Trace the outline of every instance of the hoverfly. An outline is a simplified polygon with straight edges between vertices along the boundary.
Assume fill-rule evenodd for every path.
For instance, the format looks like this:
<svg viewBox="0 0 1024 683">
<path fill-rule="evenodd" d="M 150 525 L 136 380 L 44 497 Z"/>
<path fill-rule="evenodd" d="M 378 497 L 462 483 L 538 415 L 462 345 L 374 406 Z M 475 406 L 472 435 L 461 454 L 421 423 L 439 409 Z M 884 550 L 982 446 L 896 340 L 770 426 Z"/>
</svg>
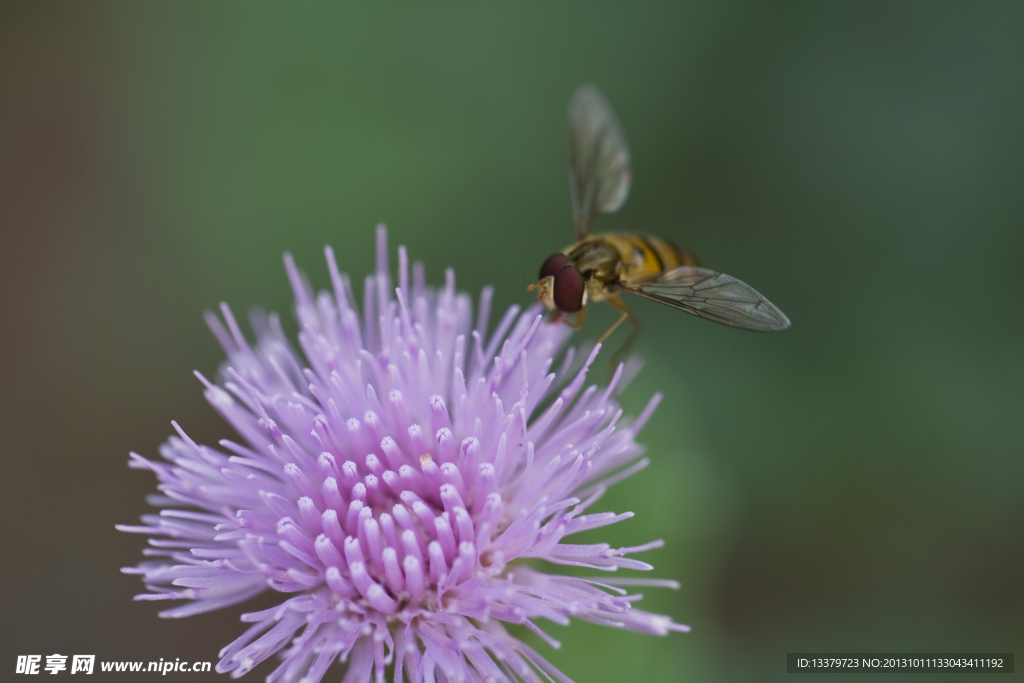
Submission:
<svg viewBox="0 0 1024 683">
<path fill-rule="evenodd" d="M 754 331 L 779 331 L 791 325 L 785 314 L 750 286 L 731 276 L 701 267 L 694 254 L 658 237 L 636 233 L 589 233 L 597 213 L 618 211 L 627 198 L 631 176 L 629 148 L 614 113 L 597 88 L 585 85 L 579 88 L 570 100 L 568 117 L 569 173 L 576 243 L 543 261 L 539 281 L 528 286 L 539 291 L 538 299 L 559 318 L 568 313 L 577 313 L 574 329 L 581 330 L 589 301 L 608 301 L 622 316 L 598 341 L 603 341 L 627 318 L 634 329 L 628 344 L 639 330 L 639 323 L 619 296 L 621 292 L 628 292 L 721 324 Z"/>
</svg>

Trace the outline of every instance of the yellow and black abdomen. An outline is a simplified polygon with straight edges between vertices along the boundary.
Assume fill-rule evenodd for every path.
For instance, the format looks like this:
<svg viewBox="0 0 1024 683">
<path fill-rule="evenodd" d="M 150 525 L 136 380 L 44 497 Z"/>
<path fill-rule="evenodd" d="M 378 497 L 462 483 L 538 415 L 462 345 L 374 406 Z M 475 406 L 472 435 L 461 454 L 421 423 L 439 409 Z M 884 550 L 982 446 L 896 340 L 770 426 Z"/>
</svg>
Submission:
<svg viewBox="0 0 1024 683">
<path fill-rule="evenodd" d="M 697 258 L 689 251 L 678 247 L 670 242 L 659 237 L 635 233 L 608 233 L 595 236 L 614 246 L 618 252 L 622 263 L 621 280 L 625 282 L 652 279 L 661 273 L 683 266 L 699 266 Z"/>
</svg>

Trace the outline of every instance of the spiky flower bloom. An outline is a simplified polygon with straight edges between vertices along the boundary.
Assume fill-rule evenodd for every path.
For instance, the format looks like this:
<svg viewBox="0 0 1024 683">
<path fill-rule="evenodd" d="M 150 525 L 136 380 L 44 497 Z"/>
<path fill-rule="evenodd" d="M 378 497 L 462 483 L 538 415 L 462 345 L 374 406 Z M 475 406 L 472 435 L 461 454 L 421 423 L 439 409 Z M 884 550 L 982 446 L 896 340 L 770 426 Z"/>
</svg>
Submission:
<svg viewBox="0 0 1024 683">
<path fill-rule="evenodd" d="M 362 321 L 346 277 L 339 273 L 330 248 L 326 250 L 334 292 L 315 295 L 288 255 L 284 260 L 296 298 L 301 354 L 290 346 L 276 317 L 253 316 L 258 343 L 250 346 L 227 307 L 207 320 L 229 357 L 221 387 L 203 378 L 206 398 L 240 435 L 242 443 L 222 440 L 221 450 L 194 443 L 181 428 L 159 451 L 168 464 L 132 455 L 130 466 L 154 471 L 163 495 L 152 497 L 161 514 L 143 516 L 144 526 L 118 528 L 152 535 L 149 561 L 123 571 L 142 575 L 149 591 L 138 600 L 191 600 L 160 615 L 183 617 L 239 603 L 269 588 L 290 596 L 275 608 L 241 616 L 253 626 L 221 652 L 217 670 L 239 677 L 281 649 L 283 662 L 266 680 L 319 682 L 334 660 L 348 661 L 347 681 L 384 680 L 385 668 L 393 665 L 395 681 L 569 680 L 530 647 L 511 635 L 502 624 L 522 624 L 558 647 L 534 622 L 540 617 L 564 625 L 570 617 L 660 635 L 685 628 L 667 617 L 637 610 L 622 585 L 669 585 L 674 582 L 575 578 L 538 571 L 522 561 L 535 557 L 556 564 L 604 570 L 652 568 L 624 555 L 659 546 L 659 542 L 629 548 L 565 543 L 566 536 L 627 519 L 632 512 L 583 514 L 610 485 L 646 465 L 634 437 L 659 401 L 657 395 L 631 425 L 613 401 L 622 366 L 607 388 L 583 387 L 596 347 L 581 366 L 567 349 L 556 373 L 551 368 L 570 334 L 566 325 L 546 324 L 537 309 L 510 309 L 488 340 L 485 336 L 492 291 L 483 291 L 474 327 L 469 295 L 456 292 L 451 269 L 442 290 L 426 288 L 421 264 L 415 264 L 410 284 L 406 252 L 399 248 L 399 286 L 392 298 L 385 231 L 380 227 L 376 275 L 366 279 Z M 538 406 L 560 388 L 548 408 Z"/>
</svg>

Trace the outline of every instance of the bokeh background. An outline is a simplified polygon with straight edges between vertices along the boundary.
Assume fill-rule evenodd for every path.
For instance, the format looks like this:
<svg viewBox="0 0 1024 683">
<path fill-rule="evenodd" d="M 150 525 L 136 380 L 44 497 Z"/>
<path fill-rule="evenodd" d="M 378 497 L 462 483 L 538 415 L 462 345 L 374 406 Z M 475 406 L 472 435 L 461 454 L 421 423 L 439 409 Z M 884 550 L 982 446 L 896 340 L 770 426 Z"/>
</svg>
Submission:
<svg viewBox="0 0 1024 683">
<path fill-rule="evenodd" d="M 628 204 L 598 227 L 655 232 L 695 250 L 706 264 L 749 281 L 788 313 L 794 327 L 776 335 L 745 334 L 638 301 L 645 368 L 623 398 L 633 413 L 658 389 L 666 400 L 642 435 L 654 463 L 607 497 L 606 508 L 638 513 L 607 535 L 623 544 L 664 537 L 667 546 L 644 557 L 683 588 L 650 591 L 643 604 L 693 626 L 693 633 L 660 639 L 580 624 L 549 628 L 564 648 L 537 647 L 576 681 L 759 681 L 784 679 L 787 651 L 1024 651 L 1024 322 L 1024 6 L 1017 2 L 783 2 L 580 3 L 383 3 L 344 10 L 339 3 L 1 3 L 0 14 L 0 535 L 0 669 L 8 679 L 18 654 L 93 653 L 100 659 L 217 659 L 216 651 L 242 631 L 237 608 L 177 621 L 157 619 L 158 604 L 131 602 L 141 583 L 117 570 L 139 561 L 144 539 L 113 531 L 143 513 L 155 480 L 126 466 L 129 449 L 153 457 L 175 418 L 204 443 L 231 435 L 203 400 L 193 369 L 212 375 L 223 357 L 199 314 L 224 299 L 240 312 L 258 304 L 290 316 L 291 303 L 280 255 L 289 249 L 318 287 L 328 283 L 321 247 L 334 244 L 341 267 L 360 280 L 371 269 L 373 226 L 383 221 L 437 282 L 451 265 L 463 290 L 494 284 L 499 308 L 530 300 L 525 288 L 544 257 L 571 241 L 563 111 L 572 90 L 583 81 L 598 84 L 616 108 L 632 146 L 635 184 Z M 594 313 L 583 335 L 596 338 L 613 316 Z"/>
</svg>

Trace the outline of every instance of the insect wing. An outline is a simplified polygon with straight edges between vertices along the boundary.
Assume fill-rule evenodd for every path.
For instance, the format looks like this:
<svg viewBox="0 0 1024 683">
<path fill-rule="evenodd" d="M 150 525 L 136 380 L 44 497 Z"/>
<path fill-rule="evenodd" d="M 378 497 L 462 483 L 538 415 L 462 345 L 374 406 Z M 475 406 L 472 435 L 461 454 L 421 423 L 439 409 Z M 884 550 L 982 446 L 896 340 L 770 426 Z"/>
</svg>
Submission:
<svg viewBox="0 0 1024 683">
<path fill-rule="evenodd" d="M 599 91 L 594 86 L 584 85 L 577 90 L 570 101 L 568 112 L 568 132 L 570 179 L 576 239 L 579 240 L 586 236 L 592 223 L 598 212 L 612 212 L 621 207 L 628 195 L 630 180 L 630 156 L 626 140 L 613 111 Z"/>
<path fill-rule="evenodd" d="M 623 285 L 628 291 L 710 320 L 738 328 L 756 331 L 777 331 L 790 327 L 790 322 L 784 313 L 749 285 L 731 276 L 699 267 L 684 266 L 663 273 L 654 280 Z"/>
</svg>

